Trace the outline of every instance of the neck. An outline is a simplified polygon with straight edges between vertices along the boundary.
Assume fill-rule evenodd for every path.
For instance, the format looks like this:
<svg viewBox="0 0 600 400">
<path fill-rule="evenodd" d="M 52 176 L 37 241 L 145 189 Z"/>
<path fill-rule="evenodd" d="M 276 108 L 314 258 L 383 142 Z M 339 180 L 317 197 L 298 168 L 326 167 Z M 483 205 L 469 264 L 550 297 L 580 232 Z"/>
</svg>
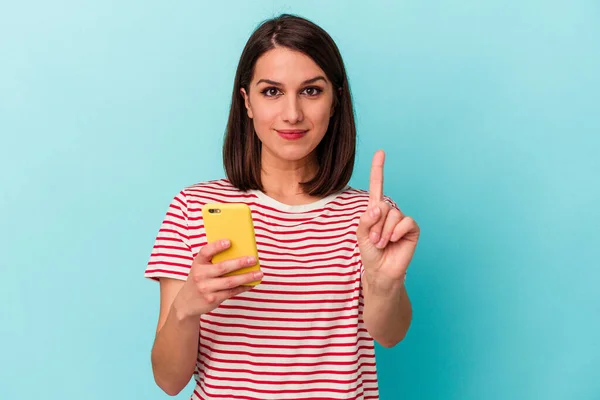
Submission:
<svg viewBox="0 0 600 400">
<path fill-rule="evenodd" d="M 300 182 L 304 182 L 309 180 L 316 174 L 317 168 L 317 162 L 314 153 L 303 159 L 295 161 L 284 161 L 273 158 L 263 153 L 261 161 L 261 180 L 265 194 L 284 203 L 291 204 L 301 203 L 315 199 L 304 192 Z"/>
</svg>

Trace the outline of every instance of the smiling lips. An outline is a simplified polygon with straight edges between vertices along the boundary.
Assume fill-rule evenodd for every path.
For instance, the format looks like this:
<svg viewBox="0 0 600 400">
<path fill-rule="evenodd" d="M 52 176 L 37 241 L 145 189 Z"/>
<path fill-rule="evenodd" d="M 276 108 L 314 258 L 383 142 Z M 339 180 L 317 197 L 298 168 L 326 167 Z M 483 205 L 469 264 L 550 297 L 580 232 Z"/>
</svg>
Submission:
<svg viewBox="0 0 600 400">
<path fill-rule="evenodd" d="M 278 134 L 283 138 L 287 140 L 296 140 L 302 138 L 307 132 L 307 130 L 301 130 L 295 129 L 297 130 L 277 130 Z"/>
</svg>

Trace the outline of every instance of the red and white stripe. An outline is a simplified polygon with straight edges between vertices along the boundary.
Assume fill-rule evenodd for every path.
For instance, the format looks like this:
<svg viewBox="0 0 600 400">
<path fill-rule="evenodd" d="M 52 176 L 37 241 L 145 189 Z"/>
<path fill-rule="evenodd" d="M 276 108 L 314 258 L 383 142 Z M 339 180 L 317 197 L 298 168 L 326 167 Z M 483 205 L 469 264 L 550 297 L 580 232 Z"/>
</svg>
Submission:
<svg viewBox="0 0 600 400">
<path fill-rule="evenodd" d="M 216 309 L 200 318 L 199 354 L 195 376 L 197 384 L 191 399 L 379 399 L 373 339 L 366 330 L 362 318 L 361 265 L 356 238 L 356 230 L 360 216 L 368 206 L 368 192 L 348 187 L 341 192 L 313 204 L 304 206 L 285 206 L 257 191 L 241 192 L 224 179 L 198 184 L 184 189 L 173 199 L 157 237 L 146 271 L 145 276 L 156 280 L 162 277 L 186 280 L 193 258 L 207 242 L 200 209 L 207 202 L 243 202 L 250 206 L 254 223 L 260 263 L 264 276 L 262 283 L 251 290 L 226 301 Z"/>
</svg>

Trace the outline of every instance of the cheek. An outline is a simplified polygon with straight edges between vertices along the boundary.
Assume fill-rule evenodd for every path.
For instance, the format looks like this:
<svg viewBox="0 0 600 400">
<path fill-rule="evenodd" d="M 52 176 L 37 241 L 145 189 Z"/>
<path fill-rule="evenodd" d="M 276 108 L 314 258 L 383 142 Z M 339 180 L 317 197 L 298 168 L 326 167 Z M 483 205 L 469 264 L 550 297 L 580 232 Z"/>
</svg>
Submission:
<svg viewBox="0 0 600 400">
<path fill-rule="evenodd" d="M 323 126 L 323 125 L 327 126 L 329 122 L 331 111 L 331 107 L 326 103 L 322 103 L 318 104 L 314 104 L 307 108 L 307 116 L 310 116 L 312 123 L 319 126 Z"/>
<path fill-rule="evenodd" d="M 279 112 L 276 104 L 270 104 L 263 102 L 256 102 L 254 108 L 253 106 L 254 123 L 256 126 L 267 127 L 271 126 L 275 120 Z"/>
</svg>

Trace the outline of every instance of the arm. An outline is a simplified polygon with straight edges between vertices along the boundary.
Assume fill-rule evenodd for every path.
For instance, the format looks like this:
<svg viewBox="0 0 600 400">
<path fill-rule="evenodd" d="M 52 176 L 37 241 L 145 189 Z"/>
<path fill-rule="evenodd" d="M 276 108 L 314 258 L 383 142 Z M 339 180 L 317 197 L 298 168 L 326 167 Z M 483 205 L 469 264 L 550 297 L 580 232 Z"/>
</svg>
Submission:
<svg viewBox="0 0 600 400">
<path fill-rule="evenodd" d="M 156 336 L 151 356 L 154 378 L 158 386 L 166 393 L 172 396 L 177 395 L 189 382 L 193 374 L 196 362 L 198 350 L 199 324 L 199 317 L 185 317 L 174 300 L 186 282 L 174 279 L 160 278 L 160 310 Z"/>
<path fill-rule="evenodd" d="M 412 317 L 412 309 L 404 283 L 406 272 L 414 254 L 420 234 L 420 228 L 412 218 L 404 215 L 392 200 L 383 196 L 383 169 L 385 154 L 378 150 L 373 159 L 370 180 L 369 205 L 361 217 L 357 229 L 357 239 L 363 270 L 362 280 L 364 296 L 363 318 L 368 331 L 375 340 L 385 347 L 392 347 L 402 340 L 408 331 Z"/>
<path fill-rule="evenodd" d="M 364 303 L 363 318 L 367 329 L 369 333 L 378 343 L 384 347 L 393 347 L 404 338 L 410 326 L 412 318 L 412 309 L 409 297 L 403 281 L 396 282 L 387 288 L 378 285 L 376 280 L 368 278 L 366 272 L 362 278 L 364 298 Z"/>
<path fill-rule="evenodd" d="M 176 395 L 188 384 L 194 372 L 198 355 L 198 345 L 200 329 L 200 316 L 213 310 L 227 299 L 251 289 L 247 284 L 262 278 L 262 272 L 250 272 L 233 276 L 225 276 L 241 268 L 256 265 L 256 260 L 252 257 L 242 257 L 213 264 L 211 260 L 217 254 L 229 247 L 229 240 L 219 240 L 206 245 L 199 252 L 193 262 L 186 281 L 162 278 L 160 290 L 160 309 L 157 333 L 151 355 L 154 377 L 157 384 L 169 395 Z"/>
</svg>

